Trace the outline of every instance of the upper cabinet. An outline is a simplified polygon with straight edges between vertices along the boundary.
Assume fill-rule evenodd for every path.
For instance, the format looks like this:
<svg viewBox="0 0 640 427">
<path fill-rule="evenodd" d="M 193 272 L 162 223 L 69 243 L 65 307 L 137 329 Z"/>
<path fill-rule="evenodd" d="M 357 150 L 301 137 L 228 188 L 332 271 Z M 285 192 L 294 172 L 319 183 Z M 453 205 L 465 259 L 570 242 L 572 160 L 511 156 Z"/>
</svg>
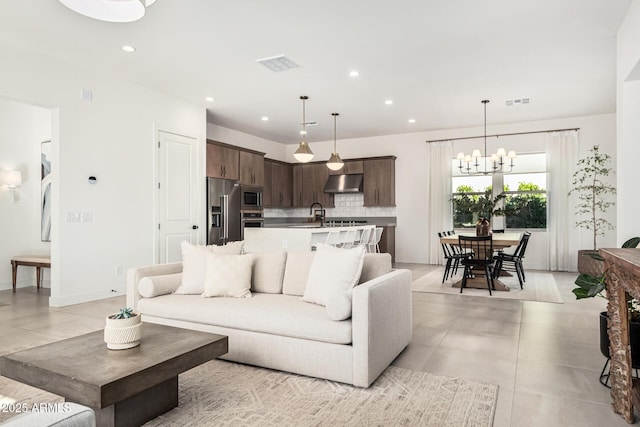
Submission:
<svg viewBox="0 0 640 427">
<path fill-rule="evenodd" d="M 333 194 L 325 193 L 324 190 L 329 174 L 329 169 L 327 168 L 325 163 L 307 163 L 302 166 L 303 174 L 303 187 L 302 206 L 305 207 L 309 206 L 313 203 L 318 202 L 324 207 L 333 207 L 334 203 L 334 199 Z"/>
<path fill-rule="evenodd" d="M 263 202 L 265 207 L 283 208 L 292 206 L 292 166 L 286 163 L 265 159 L 264 162 L 264 183 Z"/>
<path fill-rule="evenodd" d="M 264 187 L 264 154 L 260 153 L 245 151 L 240 151 L 239 156 L 240 180 L 241 184 Z"/>
<path fill-rule="evenodd" d="M 363 187 L 364 193 L 364 207 L 375 206 L 395 206 L 395 157 L 392 156 L 383 158 L 367 159 L 363 161 L 364 177 Z"/>
<path fill-rule="evenodd" d="M 227 146 L 214 143 L 208 141 L 206 151 L 206 173 L 207 177 L 223 178 L 237 180 L 239 179 L 239 150 Z"/>
<path fill-rule="evenodd" d="M 363 174 L 363 160 L 346 160 L 343 167 L 339 170 L 333 171 L 335 170 L 329 170 L 329 175 L 355 174 Z"/>
</svg>

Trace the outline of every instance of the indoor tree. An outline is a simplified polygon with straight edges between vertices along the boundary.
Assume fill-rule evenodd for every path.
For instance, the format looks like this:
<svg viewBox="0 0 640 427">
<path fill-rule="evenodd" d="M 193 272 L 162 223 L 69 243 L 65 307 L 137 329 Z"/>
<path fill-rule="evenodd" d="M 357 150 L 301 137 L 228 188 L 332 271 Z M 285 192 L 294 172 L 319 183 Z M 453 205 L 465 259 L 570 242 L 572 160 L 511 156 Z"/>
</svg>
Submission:
<svg viewBox="0 0 640 427">
<path fill-rule="evenodd" d="M 608 154 L 599 152 L 599 145 L 595 146 L 589 150 L 589 155 L 579 160 L 577 164 L 578 168 L 573 176 L 572 188 L 569 194 L 578 193 L 578 203 L 575 208 L 577 216 L 583 218 L 576 221 L 576 227 L 591 230 L 593 234 L 593 251 L 597 250 L 597 236 L 604 236 L 605 230 L 612 230 L 614 227 L 604 216 L 608 209 L 616 204 L 608 198 L 616 194 L 616 189 L 603 180 L 614 172 L 610 166 L 611 158 Z"/>
</svg>

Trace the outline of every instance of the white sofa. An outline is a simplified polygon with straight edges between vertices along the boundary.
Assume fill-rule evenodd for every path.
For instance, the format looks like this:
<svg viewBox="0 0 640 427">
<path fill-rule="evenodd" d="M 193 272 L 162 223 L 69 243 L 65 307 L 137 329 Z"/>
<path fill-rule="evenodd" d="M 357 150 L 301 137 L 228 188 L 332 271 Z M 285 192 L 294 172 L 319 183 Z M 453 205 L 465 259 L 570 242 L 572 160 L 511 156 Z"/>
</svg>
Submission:
<svg viewBox="0 0 640 427">
<path fill-rule="evenodd" d="M 315 252 L 303 253 L 289 253 L 283 262 L 282 293 L 256 292 L 252 284 L 252 298 L 204 298 L 200 295 L 185 295 L 172 293 L 180 286 L 182 262 L 130 269 L 127 278 L 127 305 L 142 314 L 144 321 L 225 335 L 229 336 L 229 351 L 222 359 L 346 383 L 367 388 L 409 343 L 412 335 L 411 273 L 407 270 L 391 270 L 391 257 L 387 254 L 366 254 L 359 284 L 352 291 L 351 318 L 339 321 L 331 320 L 324 306 L 308 303 L 301 299 Z M 145 284 L 142 297 L 139 284 L 146 276 Z"/>
</svg>

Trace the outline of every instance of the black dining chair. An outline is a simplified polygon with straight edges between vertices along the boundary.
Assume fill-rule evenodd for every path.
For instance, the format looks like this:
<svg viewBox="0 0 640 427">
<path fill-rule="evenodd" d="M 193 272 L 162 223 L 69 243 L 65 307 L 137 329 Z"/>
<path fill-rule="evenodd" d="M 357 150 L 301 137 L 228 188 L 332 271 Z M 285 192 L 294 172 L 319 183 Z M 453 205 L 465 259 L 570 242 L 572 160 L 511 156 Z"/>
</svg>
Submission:
<svg viewBox="0 0 640 427">
<path fill-rule="evenodd" d="M 445 267 L 442 282 L 443 284 L 450 276 L 452 277 L 456 274 L 460 264 L 460 260 L 465 256 L 456 250 L 456 245 L 452 245 L 445 243 L 440 242 L 443 250 L 445 262 Z M 450 235 L 448 232 L 437 232 L 439 240 L 443 237 Z"/>
<path fill-rule="evenodd" d="M 525 256 L 525 253 L 531 233 L 527 231 L 522 235 L 520 242 L 512 254 L 502 251 L 493 257 L 495 261 L 494 277 L 498 278 L 502 270 L 516 272 L 521 289 L 523 289 L 523 284 L 526 280 L 523 264 L 523 260 Z"/>
<path fill-rule="evenodd" d="M 493 274 L 493 268 L 494 264 L 492 236 L 468 236 L 458 235 L 459 245 L 463 253 L 468 254 L 460 260 L 464 268 L 463 276 L 461 284 L 460 294 L 466 286 L 467 279 L 473 277 L 473 270 L 483 270 L 487 281 L 487 285 L 490 295 L 492 295 L 492 289 L 495 289 Z"/>
</svg>

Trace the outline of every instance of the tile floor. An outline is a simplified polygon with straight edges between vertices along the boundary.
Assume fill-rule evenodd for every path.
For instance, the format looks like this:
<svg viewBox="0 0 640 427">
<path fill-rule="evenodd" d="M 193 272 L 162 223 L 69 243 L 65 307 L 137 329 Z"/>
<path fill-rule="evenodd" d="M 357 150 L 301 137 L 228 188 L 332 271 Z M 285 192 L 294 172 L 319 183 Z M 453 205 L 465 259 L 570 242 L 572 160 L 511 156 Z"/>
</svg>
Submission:
<svg viewBox="0 0 640 427">
<path fill-rule="evenodd" d="M 605 358 L 599 352 L 598 333 L 598 313 L 605 308 L 605 300 L 576 301 L 570 292 L 575 274 L 553 273 L 565 303 L 560 304 L 426 293 L 413 293 L 413 311 L 414 333 L 412 342 L 393 364 L 401 367 L 498 384 L 500 388 L 494 426 L 626 426 L 625 422 L 611 411 L 609 391 L 597 381 Z M 103 328 L 105 316 L 124 306 L 124 296 L 95 302 L 60 308 L 49 308 L 47 291 L 36 292 L 35 288 L 22 288 L 15 295 L 10 291 L 0 291 L 0 354 L 11 352 Z M 419 264 L 402 264 L 397 266 L 411 269 L 415 278 L 422 276 L 436 267 Z"/>
</svg>

